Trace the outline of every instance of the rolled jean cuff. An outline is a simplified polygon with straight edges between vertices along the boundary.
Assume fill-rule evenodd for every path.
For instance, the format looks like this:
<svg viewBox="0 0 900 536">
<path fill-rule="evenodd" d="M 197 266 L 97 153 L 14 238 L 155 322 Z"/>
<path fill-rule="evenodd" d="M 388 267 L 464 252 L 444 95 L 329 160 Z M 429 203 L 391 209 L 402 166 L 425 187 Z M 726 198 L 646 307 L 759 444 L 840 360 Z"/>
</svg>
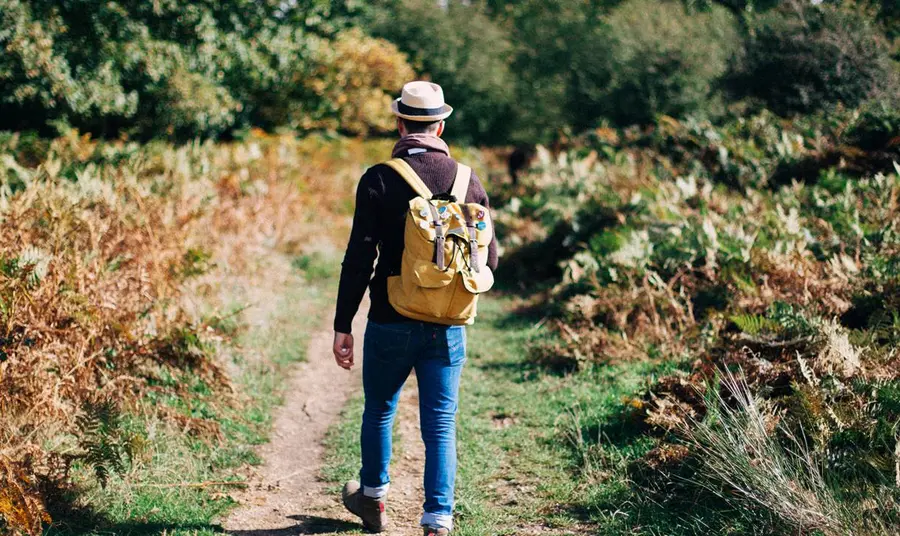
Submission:
<svg viewBox="0 0 900 536">
<path fill-rule="evenodd" d="M 390 487 L 389 483 L 384 485 L 376 487 L 363 486 L 363 494 L 365 497 L 379 499 L 384 498 L 387 494 Z"/>
<path fill-rule="evenodd" d="M 453 518 L 452 514 L 439 514 L 424 512 L 420 522 L 420 526 L 438 527 L 445 528 L 449 530 L 453 530 Z"/>
</svg>

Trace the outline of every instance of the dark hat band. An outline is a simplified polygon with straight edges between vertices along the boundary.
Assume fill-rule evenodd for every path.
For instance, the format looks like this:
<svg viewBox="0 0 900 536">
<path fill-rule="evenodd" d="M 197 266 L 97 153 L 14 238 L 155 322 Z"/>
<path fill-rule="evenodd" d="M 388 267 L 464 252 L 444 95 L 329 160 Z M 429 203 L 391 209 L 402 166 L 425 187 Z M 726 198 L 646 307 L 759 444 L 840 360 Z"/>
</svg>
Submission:
<svg viewBox="0 0 900 536">
<path fill-rule="evenodd" d="M 405 104 L 402 101 L 398 101 L 398 111 L 406 115 L 427 117 L 439 115 L 445 112 L 445 107 L 425 109 L 412 107 Z"/>
</svg>

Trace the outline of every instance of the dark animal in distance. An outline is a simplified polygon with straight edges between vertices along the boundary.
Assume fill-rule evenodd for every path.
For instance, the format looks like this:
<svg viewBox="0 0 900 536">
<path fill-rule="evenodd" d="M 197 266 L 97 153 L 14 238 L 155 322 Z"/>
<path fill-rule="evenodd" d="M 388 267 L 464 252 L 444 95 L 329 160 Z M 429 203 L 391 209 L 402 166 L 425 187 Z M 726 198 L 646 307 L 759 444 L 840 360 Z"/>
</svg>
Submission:
<svg viewBox="0 0 900 536">
<path fill-rule="evenodd" d="M 517 145 L 508 157 L 508 170 L 511 181 L 513 185 L 517 185 L 519 174 L 529 168 L 536 156 L 536 145 Z"/>
</svg>

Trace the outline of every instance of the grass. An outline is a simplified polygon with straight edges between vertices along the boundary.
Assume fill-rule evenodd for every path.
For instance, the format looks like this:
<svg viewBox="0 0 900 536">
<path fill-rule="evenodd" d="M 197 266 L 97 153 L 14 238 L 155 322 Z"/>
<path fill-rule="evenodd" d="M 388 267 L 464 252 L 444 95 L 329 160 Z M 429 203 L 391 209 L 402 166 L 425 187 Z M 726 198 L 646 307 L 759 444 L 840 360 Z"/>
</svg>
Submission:
<svg viewBox="0 0 900 536">
<path fill-rule="evenodd" d="M 466 536 L 537 534 L 574 534 L 617 535 L 779 534 L 757 530 L 756 526 L 777 527 L 777 522 L 767 518 L 765 524 L 755 524 L 765 513 L 750 508 L 737 512 L 713 493 L 698 494 L 696 487 L 681 486 L 670 496 L 671 487 L 654 487 L 655 479 L 678 482 L 687 475 L 669 473 L 665 466 L 647 470 L 640 463 L 652 449 L 662 448 L 659 437 L 648 433 L 632 415 L 639 410 L 638 397 L 659 378 L 689 366 L 685 363 L 649 360 L 590 366 L 580 371 L 563 374 L 550 371 L 531 362 L 528 349 L 536 341 L 552 336 L 537 318 L 519 312 L 514 298 L 493 296 L 483 301 L 478 323 L 469 330 L 469 358 L 462 380 L 458 433 L 459 467 L 457 494 L 457 535 Z M 349 403 L 342 418 L 329 433 L 329 457 L 322 477 L 337 484 L 356 475 L 359 455 L 358 430 L 361 414 L 361 397 Z"/>
<path fill-rule="evenodd" d="M 454 533 L 461 536 L 506 535 L 529 533 L 575 534 L 589 529 L 600 534 L 621 534 L 623 509 L 629 489 L 620 461 L 643 455 L 653 443 L 641 438 L 620 419 L 631 397 L 641 392 L 654 377 L 669 372 L 675 365 L 644 362 L 594 368 L 567 375 L 552 373 L 529 362 L 528 348 L 532 342 L 549 334 L 536 318 L 516 312 L 513 298 L 492 296 L 482 301 L 480 318 L 469 331 L 469 360 L 463 373 L 458 430 L 459 470 L 457 493 L 457 527 Z M 336 483 L 356 475 L 359 461 L 358 429 L 361 416 L 361 398 L 349 403 L 341 421 L 329 432 L 329 455 L 323 478 Z M 598 435 L 607 438 L 608 451 L 601 453 L 592 445 Z"/>
<path fill-rule="evenodd" d="M 722 176 L 695 167 L 703 159 L 696 147 L 673 140 L 660 124 L 662 153 L 639 147 L 611 148 L 598 157 L 603 147 L 589 143 L 555 159 L 539 152 L 538 166 L 515 186 L 494 194 L 498 231 L 507 246 L 500 278 L 517 282 L 525 293 L 548 284 L 552 290 L 532 296 L 534 307 L 543 309 L 550 329 L 531 348 L 534 360 L 545 367 L 572 371 L 560 391 L 566 398 L 555 441 L 562 455 L 573 452 L 579 463 L 571 472 L 577 492 L 560 502 L 572 506 L 602 534 L 780 534 L 816 531 L 825 534 L 897 533 L 898 461 L 896 405 L 881 402 L 898 386 L 897 349 L 900 323 L 897 316 L 898 256 L 896 197 L 900 176 L 894 173 L 860 177 L 838 168 L 787 183 L 739 172 L 742 188 L 727 187 Z M 735 413 L 715 414 L 717 379 L 724 369 L 743 377 L 762 413 L 746 403 Z M 688 169 L 664 155 L 674 147 L 687 156 Z M 645 385 L 630 394 L 633 374 Z M 734 132 L 721 138 L 745 144 Z M 805 455 L 792 438 L 804 438 Z M 704 441 L 690 430 L 707 430 Z M 755 438 L 748 423 L 759 425 Z M 535 413 L 545 401 L 535 399 Z M 747 162 L 763 170 L 763 162 Z"/>
<path fill-rule="evenodd" d="M 363 398 L 361 393 L 350 398 L 341 413 L 338 422 L 333 425 L 327 433 L 325 441 L 326 447 L 326 454 L 321 473 L 322 479 L 335 485 L 333 492 L 337 491 L 342 484 L 348 480 L 358 478 L 360 453 L 360 425 L 363 413 Z"/>
<path fill-rule="evenodd" d="M 123 426 L 145 441 L 128 472 L 120 476 L 113 476 L 105 490 L 94 484 L 83 467 L 84 478 L 75 478 L 86 487 L 79 489 L 78 504 L 90 505 L 90 510 L 70 511 L 46 531 L 46 535 L 189 535 L 201 536 L 222 533 L 215 521 L 235 504 L 228 493 L 233 487 L 217 483 L 243 481 L 242 466 L 260 463 L 254 447 L 265 442 L 271 427 L 273 410 L 281 403 L 290 365 L 304 359 L 310 334 L 322 324 L 322 314 L 332 300 L 336 273 L 321 269 L 321 263 L 309 270 L 294 265 L 293 273 L 286 279 L 279 297 L 257 324 L 228 318 L 235 326 L 229 329 L 237 332 L 235 342 L 219 349 L 229 353 L 236 391 L 241 398 L 239 404 L 217 404 L 215 398 L 220 394 L 209 391 L 197 377 L 188 398 L 171 396 L 143 401 L 148 406 L 163 404 L 187 417 L 198 415 L 217 424 L 219 428 L 218 439 L 192 435 L 159 418 L 142 416 L 140 410 L 126 417 Z M 148 409 L 146 415 L 156 414 Z"/>
<path fill-rule="evenodd" d="M 597 366 L 574 374 L 556 374 L 530 363 L 528 347 L 549 335 L 538 319 L 517 313 L 512 300 L 502 298 L 486 301 L 480 323 L 471 330 L 469 349 L 471 358 L 461 403 L 460 432 L 461 447 L 460 534 L 520 534 L 531 526 L 535 532 L 563 534 L 580 533 L 590 529 L 593 533 L 620 534 L 615 527 L 616 511 L 603 512 L 597 508 L 599 502 L 617 496 L 624 483 L 609 460 L 621 459 L 649 448 L 619 417 L 628 400 L 645 386 L 647 379 L 666 372 L 671 365 L 636 363 L 606 367 Z M 616 453 L 601 461 L 590 445 L 599 436 L 617 439 Z"/>
</svg>

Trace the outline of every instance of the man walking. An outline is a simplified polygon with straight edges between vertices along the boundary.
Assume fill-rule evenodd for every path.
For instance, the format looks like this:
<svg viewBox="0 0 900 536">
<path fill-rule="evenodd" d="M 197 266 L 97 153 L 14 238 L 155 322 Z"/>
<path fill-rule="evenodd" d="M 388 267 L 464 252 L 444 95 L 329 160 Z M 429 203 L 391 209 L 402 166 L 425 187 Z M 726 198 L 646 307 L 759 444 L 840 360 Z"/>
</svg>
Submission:
<svg viewBox="0 0 900 536">
<path fill-rule="evenodd" d="M 464 325 L 445 325 L 414 320 L 398 313 L 388 300 L 388 277 L 400 275 L 404 241 L 404 228 L 410 201 L 418 195 L 414 189 L 393 167 L 378 164 L 365 172 L 358 186 L 353 226 L 342 267 L 334 327 L 334 355 L 338 366 L 349 370 L 354 364 L 352 322 L 368 286 L 371 302 L 363 348 L 363 381 L 365 404 L 361 433 L 362 465 L 359 482 L 349 481 L 343 489 L 343 503 L 371 531 L 380 532 L 389 524 L 385 508 L 389 485 L 392 429 L 400 392 L 411 371 L 415 369 L 419 390 L 421 429 L 426 452 L 424 478 L 425 500 L 421 522 L 426 536 L 448 535 L 452 529 L 456 470 L 456 417 L 460 376 L 466 357 L 466 335 Z M 432 193 L 451 192 L 459 165 L 450 157 L 449 148 L 441 137 L 452 108 L 444 102 L 442 87 L 428 82 L 412 82 L 404 86 L 401 97 L 391 104 L 400 136 L 391 157 L 402 158 Z M 462 203 L 476 203 L 488 208 L 488 198 L 482 185 L 473 173 Z M 497 265 L 496 242 L 492 239 L 489 246 L 487 264 L 493 270 Z"/>
</svg>

